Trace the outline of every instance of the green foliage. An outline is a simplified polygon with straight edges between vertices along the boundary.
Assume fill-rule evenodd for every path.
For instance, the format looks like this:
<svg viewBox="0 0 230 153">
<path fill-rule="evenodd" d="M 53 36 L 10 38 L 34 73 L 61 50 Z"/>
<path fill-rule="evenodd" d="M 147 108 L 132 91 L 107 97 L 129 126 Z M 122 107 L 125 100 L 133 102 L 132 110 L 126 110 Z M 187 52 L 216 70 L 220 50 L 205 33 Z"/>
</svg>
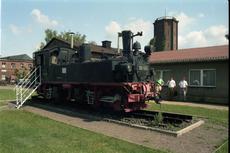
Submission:
<svg viewBox="0 0 230 153">
<path fill-rule="evenodd" d="M 153 38 L 149 41 L 149 45 L 155 46 L 155 38 Z"/>
<path fill-rule="evenodd" d="M 143 152 L 148 153 L 163 153 L 163 151 L 151 149 L 143 146 L 137 145 L 121 140 L 92 132 L 79 128 L 75 127 L 39 116 L 32 113 L 27 112 L 19 110 L 5 110 L 0 112 L 0 152 L 3 153 L 17 152 L 20 153 L 59 153 L 63 152 L 68 153 L 115 153 L 139 153 Z"/>
<path fill-rule="evenodd" d="M 44 47 L 45 45 L 45 43 L 43 42 L 41 42 L 39 48 L 36 50 L 38 51 Z"/>
<path fill-rule="evenodd" d="M 163 117 L 161 112 L 158 113 L 158 114 L 154 116 L 154 120 L 156 124 L 159 124 L 163 122 Z"/>
<path fill-rule="evenodd" d="M 165 49 L 166 38 L 165 40 L 165 36 L 164 34 L 161 38 L 157 37 L 152 38 L 149 42 L 149 44 L 151 47 L 152 48 L 154 49 L 152 50 L 161 51 Z"/>
<path fill-rule="evenodd" d="M 54 38 L 58 38 L 66 41 L 71 42 L 71 37 L 72 37 L 70 33 L 65 31 L 60 33 L 59 33 L 55 30 L 50 29 L 46 29 L 45 32 L 45 39 L 44 37 L 46 44 L 51 40 Z M 79 45 L 85 42 L 86 38 L 86 36 L 85 35 L 81 35 L 81 34 L 77 32 L 77 33 L 74 34 L 73 37 L 74 44 L 79 44 Z M 41 41 L 40 48 L 40 49 L 44 47 L 46 45 L 42 42 Z"/>
<path fill-rule="evenodd" d="M 210 109 L 200 107 L 184 106 L 175 105 L 165 104 L 161 104 L 161 108 L 158 104 L 147 103 L 151 106 L 147 109 L 150 110 L 157 110 L 162 111 L 173 112 L 178 113 L 185 114 L 202 117 L 210 119 L 209 120 L 209 122 L 213 122 L 217 124 L 227 125 L 228 121 L 228 115 L 229 111 L 228 110 L 224 110 Z"/>
<path fill-rule="evenodd" d="M 45 32 L 45 42 L 47 43 L 53 38 L 58 37 L 57 32 L 56 30 L 48 29 L 46 29 Z"/>
<path fill-rule="evenodd" d="M 153 38 L 149 41 L 149 45 L 151 49 L 151 51 L 155 51 L 155 50 L 156 46 L 155 48 L 156 44 L 156 40 L 157 39 Z"/>
<path fill-rule="evenodd" d="M 215 153 L 228 153 L 229 152 L 228 149 L 228 140 L 226 141 L 221 145 L 219 147 L 216 151 Z"/>
<path fill-rule="evenodd" d="M 15 69 L 14 71 L 14 75 L 15 75 L 17 80 L 20 79 L 24 78 L 25 77 L 28 72 L 29 74 L 29 70 L 25 69 L 27 68 L 24 68 L 20 69 Z"/>
</svg>

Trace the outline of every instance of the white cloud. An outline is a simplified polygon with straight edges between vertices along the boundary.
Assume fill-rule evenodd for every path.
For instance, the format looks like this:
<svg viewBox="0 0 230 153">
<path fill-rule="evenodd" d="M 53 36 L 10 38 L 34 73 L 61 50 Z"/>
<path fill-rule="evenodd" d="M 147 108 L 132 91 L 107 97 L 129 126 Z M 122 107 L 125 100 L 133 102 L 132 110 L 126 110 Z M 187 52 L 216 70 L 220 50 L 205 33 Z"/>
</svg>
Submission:
<svg viewBox="0 0 230 153">
<path fill-rule="evenodd" d="M 169 14 L 173 16 L 179 21 L 178 26 L 178 42 L 179 48 L 201 47 L 210 46 L 227 44 L 228 42 L 224 35 L 228 33 L 228 30 L 226 26 L 222 25 L 216 25 L 208 27 L 204 30 L 200 29 L 194 29 L 194 25 L 198 23 L 196 22 L 201 22 L 197 19 L 200 18 L 202 18 L 206 16 L 202 13 L 199 13 L 196 18 L 188 15 L 186 13 L 182 12 L 179 13 L 175 12 L 170 12 Z"/>
<path fill-rule="evenodd" d="M 196 47 L 207 46 L 208 43 L 202 31 L 193 31 L 184 36 L 180 36 L 179 34 L 178 39 L 179 48 L 187 48 Z"/>
<path fill-rule="evenodd" d="M 175 13 L 177 12 L 171 12 L 170 14 L 174 16 L 178 21 L 179 19 L 178 32 L 178 47 L 179 49 L 184 48 L 191 48 L 202 47 L 219 45 L 228 44 L 228 40 L 225 38 L 225 34 L 227 34 L 228 30 L 227 26 L 221 25 L 214 25 L 210 26 L 205 29 L 194 28 L 198 21 L 201 22 L 197 19 L 200 17 L 204 17 L 204 14 L 201 13 L 195 17 L 190 16 L 183 12 Z M 142 51 L 145 45 L 147 45 L 150 40 L 153 36 L 153 26 L 151 21 L 147 21 L 142 19 L 137 19 L 133 17 L 127 20 L 127 23 L 123 24 L 121 24 L 115 21 L 110 22 L 105 28 L 107 38 L 113 42 L 112 45 L 116 47 L 117 41 L 117 33 L 122 31 L 123 30 L 130 30 L 134 33 L 141 31 L 143 31 L 143 36 L 141 37 L 135 37 L 134 39 L 140 42 L 142 46 Z"/>
<path fill-rule="evenodd" d="M 179 33 L 184 33 L 188 32 L 191 28 L 190 28 L 194 23 L 196 21 L 195 18 L 194 18 L 190 16 L 189 16 L 183 12 L 178 13 L 180 14 L 175 15 L 176 19 L 179 21 L 178 24 L 178 29 Z"/>
<path fill-rule="evenodd" d="M 41 45 L 41 42 L 40 42 L 36 44 L 34 48 L 36 49 L 34 50 L 39 50 Z"/>
<path fill-rule="evenodd" d="M 212 39 L 213 38 L 219 38 L 225 35 L 225 33 L 226 35 L 228 31 L 227 27 L 226 27 L 222 25 L 218 25 L 216 26 L 212 26 L 205 30 L 204 32 L 206 36 Z"/>
<path fill-rule="evenodd" d="M 178 40 L 179 48 L 183 48 L 198 47 L 212 46 L 219 45 L 227 44 L 228 42 L 229 41 L 225 38 L 225 34 L 229 33 L 228 32 L 228 28 L 222 25 L 218 25 L 216 26 L 212 26 L 203 31 L 192 31 L 185 35 L 180 35 L 178 36 Z"/>
<path fill-rule="evenodd" d="M 153 36 L 153 27 L 151 22 L 149 21 L 144 21 L 143 19 L 139 19 L 133 20 L 136 19 L 132 17 L 127 21 L 129 22 L 122 25 L 115 21 L 111 21 L 105 28 L 106 35 L 108 39 L 109 39 L 113 42 L 112 45 L 115 46 L 116 46 L 117 42 L 118 32 L 120 32 L 124 30 L 131 30 L 134 34 L 138 32 L 143 32 L 143 36 L 138 36 L 134 38 L 134 41 L 138 41 L 140 42 L 142 46 L 142 51 L 145 45 L 147 45 L 150 40 Z"/>
<path fill-rule="evenodd" d="M 147 21 L 145 21 L 142 19 L 137 19 L 139 20 L 132 21 L 123 26 L 125 31 L 125 29 L 128 29 L 135 33 L 138 32 L 143 31 L 143 34 L 148 34 L 151 30 L 152 32 L 153 27 L 151 22 Z"/>
<path fill-rule="evenodd" d="M 204 31 L 204 34 L 207 39 L 210 45 L 211 44 L 216 45 L 223 44 L 227 44 L 228 42 L 228 41 L 225 36 L 228 32 L 228 28 L 223 25 L 215 25 L 217 26 L 212 26 L 208 28 Z"/>
<path fill-rule="evenodd" d="M 10 24 L 9 26 L 10 30 L 14 35 L 18 35 L 28 33 L 32 33 L 32 31 L 33 31 L 31 26 L 23 27 L 18 26 L 14 24 Z"/>
<path fill-rule="evenodd" d="M 153 36 L 153 26 L 152 22 L 143 20 L 144 19 L 138 19 L 134 21 L 132 21 L 123 26 L 125 28 L 122 30 L 131 30 L 134 34 L 138 32 L 143 32 L 143 36 L 138 36 L 134 38 L 134 41 L 138 41 L 140 42 L 142 46 L 142 51 L 145 45 L 147 45 L 150 40 Z"/>
<path fill-rule="evenodd" d="M 10 24 L 9 27 L 12 33 L 16 35 L 20 34 L 21 32 L 21 28 L 20 28 L 17 26 L 13 24 Z"/>
<path fill-rule="evenodd" d="M 41 12 L 41 11 L 37 9 L 33 9 L 31 13 L 31 14 L 35 20 L 37 22 L 43 26 L 47 28 L 50 27 L 54 27 L 58 25 L 58 22 L 55 20 L 53 20 L 49 19 L 49 17 Z"/>
<path fill-rule="evenodd" d="M 193 25 L 196 20 L 195 18 L 188 15 L 183 12 L 169 12 L 169 15 L 174 17 L 179 21 L 178 24 L 178 29 L 179 33 L 185 33 L 189 31 L 191 26 Z"/>
<path fill-rule="evenodd" d="M 108 39 L 115 39 L 113 38 L 118 36 L 118 32 L 122 31 L 121 30 L 121 26 L 116 21 L 112 21 L 109 23 L 110 24 L 105 27 L 106 35 Z"/>
<path fill-rule="evenodd" d="M 202 13 L 199 13 L 198 16 L 200 18 L 202 18 L 206 16 Z"/>
</svg>

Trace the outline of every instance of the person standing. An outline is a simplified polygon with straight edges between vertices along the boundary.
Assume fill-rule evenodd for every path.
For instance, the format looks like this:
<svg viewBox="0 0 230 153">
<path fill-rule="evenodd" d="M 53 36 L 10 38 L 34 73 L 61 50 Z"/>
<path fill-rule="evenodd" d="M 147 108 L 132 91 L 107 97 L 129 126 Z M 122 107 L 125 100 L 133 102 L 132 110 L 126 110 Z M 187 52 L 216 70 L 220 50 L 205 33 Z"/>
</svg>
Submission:
<svg viewBox="0 0 230 153">
<path fill-rule="evenodd" d="M 185 81 L 185 77 L 183 77 L 183 79 L 179 82 L 180 92 L 180 99 L 184 101 L 186 101 L 187 90 L 188 84 L 186 80 Z"/>
<path fill-rule="evenodd" d="M 174 80 L 172 76 L 171 78 L 168 82 L 168 91 L 169 95 L 168 99 L 171 100 L 172 100 L 172 98 L 174 95 L 176 84 L 175 80 Z"/>
<path fill-rule="evenodd" d="M 161 97 L 162 86 L 164 85 L 164 81 L 161 79 L 160 79 L 156 81 L 155 88 L 155 95 L 154 99 L 157 104 L 160 104 L 161 100 L 162 100 Z"/>
</svg>

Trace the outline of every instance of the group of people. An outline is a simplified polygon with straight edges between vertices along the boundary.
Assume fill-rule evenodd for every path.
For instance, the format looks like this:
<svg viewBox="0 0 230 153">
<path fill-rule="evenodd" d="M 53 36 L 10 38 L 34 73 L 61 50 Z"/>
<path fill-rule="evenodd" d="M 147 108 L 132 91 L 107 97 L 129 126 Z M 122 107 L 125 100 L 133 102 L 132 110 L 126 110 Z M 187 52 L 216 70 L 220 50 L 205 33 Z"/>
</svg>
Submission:
<svg viewBox="0 0 230 153">
<path fill-rule="evenodd" d="M 183 78 L 179 83 L 179 91 L 180 99 L 184 101 L 186 101 L 187 90 L 188 84 L 186 80 L 185 81 L 185 77 L 183 77 Z M 167 82 L 169 93 L 168 91 L 169 95 L 169 100 L 172 100 L 173 97 L 177 96 L 178 93 L 176 89 L 176 83 L 174 79 L 173 78 L 172 76 L 171 79 Z"/>
<path fill-rule="evenodd" d="M 178 95 L 178 93 L 176 89 L 176 83 L 172 76 L 171 79 L 168 81 L 166 85 L 168 86 L 168 100 L 172 100 L 173 98 L 174 97 Z M 179 92 L 180 98 L 182 101 L 186 101 L 186 97 L 188 88 L 188 84 L 186 80 L 185 81 L 185 77 L 183 77 L 181 81 L 180 81 L 178 85 L 179 85 Z M 156 99 L 157 103 L 159 102 L 161 98 L 160 93 L 162 89 L 163 84 L 164 86 L 164 81 L 161 79 L 160 79 L 156 81 Z"/>
</svg>

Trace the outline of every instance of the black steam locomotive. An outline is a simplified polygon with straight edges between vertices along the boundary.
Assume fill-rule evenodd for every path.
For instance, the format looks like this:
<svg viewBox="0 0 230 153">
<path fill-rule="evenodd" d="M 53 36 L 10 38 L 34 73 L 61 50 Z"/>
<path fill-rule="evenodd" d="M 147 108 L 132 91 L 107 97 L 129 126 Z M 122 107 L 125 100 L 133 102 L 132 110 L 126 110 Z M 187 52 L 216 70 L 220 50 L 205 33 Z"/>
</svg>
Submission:
<svg viewBox="0 0 230 153">
<path fill-rule="evenodd" d="M 153 80 L 154 74 L 153 69 L 149 67 L 148 61 L 148 57 L 151 53 L 149 47 L 145 47 L 145 53 L 138 51 L 141 47 L 139 42 L 132 43 L 135 36 L 142 36 L 141 32 L 134 34 L 130 31 L 123 31 L 117 35 L 122 38 L 123 44 L 122 56 L 116 56 L 116 57 L 96 59 L 91 58 L 90 44 L 82 44 L 77 51 L 73 49 L 65 47 L 56 47 L 51 49 L 35 52 L 35 67 L 40 67 L 41 71 L 41 85 L 37 90 L 38 94 L 43 96 L 44 98 L 62 102 L 67 100 L 72 101 L 77 103 L 88 104 L 96 108 L 107 107 L 111 107 L 117 111 L 123 111 L 127 112 L 140 109 L 146 107 L 145 100 L 154 99 L 155 93 L 155 88 Z"/>
</svg>

